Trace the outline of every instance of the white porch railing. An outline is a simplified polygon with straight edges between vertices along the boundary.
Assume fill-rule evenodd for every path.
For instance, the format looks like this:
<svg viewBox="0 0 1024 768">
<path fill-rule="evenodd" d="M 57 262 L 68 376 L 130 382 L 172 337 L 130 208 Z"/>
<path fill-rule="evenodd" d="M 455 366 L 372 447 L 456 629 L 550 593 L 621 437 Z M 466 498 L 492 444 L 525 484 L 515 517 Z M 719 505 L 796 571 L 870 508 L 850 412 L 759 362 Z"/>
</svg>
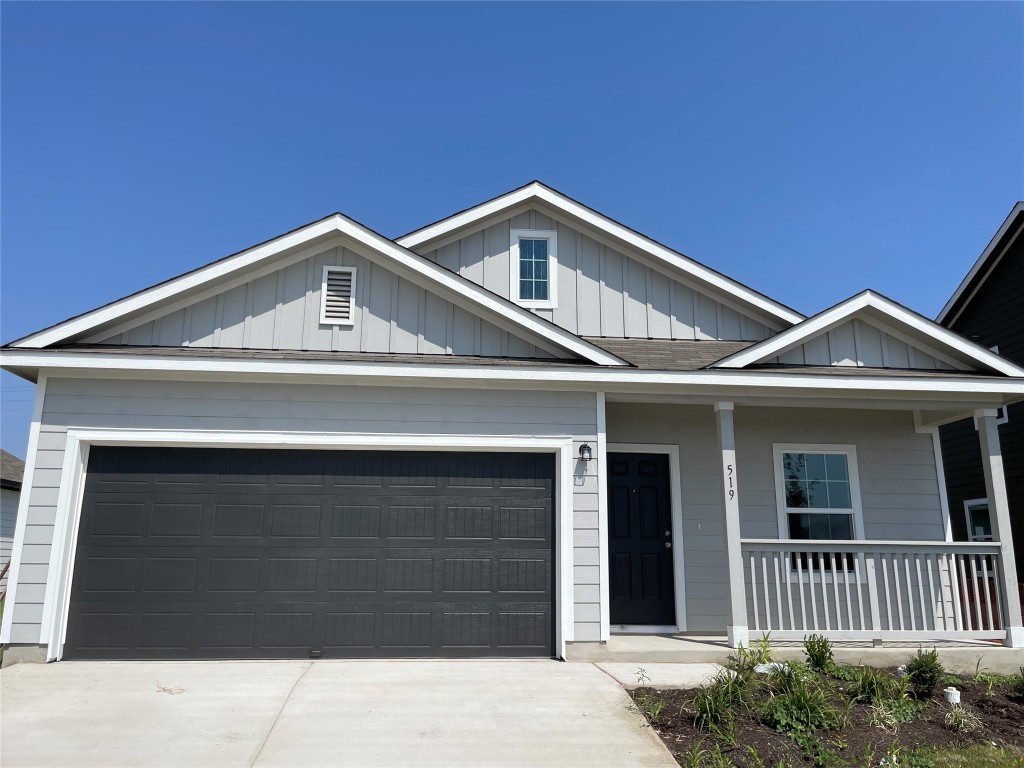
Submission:
<svg viewBox="0 0 1024 768">
<path fill-rule="evenodd" d="M 769 632 L 776 639 L 800 639 L 814 632 L 835 639 L 1002 639 L 1005 635 L 999 543 L 860 541 L 822 541 L 761 539 L 741 541 L 749 627 L 753 635 Z"/>
</svg>

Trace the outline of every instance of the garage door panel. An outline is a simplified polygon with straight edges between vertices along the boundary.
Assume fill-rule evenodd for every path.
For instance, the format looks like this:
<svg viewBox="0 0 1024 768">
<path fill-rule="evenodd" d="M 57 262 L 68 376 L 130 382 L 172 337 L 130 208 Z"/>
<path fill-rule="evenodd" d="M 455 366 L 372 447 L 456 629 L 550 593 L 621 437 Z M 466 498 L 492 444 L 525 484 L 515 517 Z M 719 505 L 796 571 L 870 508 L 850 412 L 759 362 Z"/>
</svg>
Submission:
<svg viewBox="0 0 1024 768">
<path fill-rule="evenodd" d="M 70 658 L 244 658 L 335 657 L 551 655 L 553 635 L 554 462 L 550 456 L 527 454 L 394 453 L 390 452 L 94 448 L 91 457 L 77 551 L 65 654 Z"/>
</svg>

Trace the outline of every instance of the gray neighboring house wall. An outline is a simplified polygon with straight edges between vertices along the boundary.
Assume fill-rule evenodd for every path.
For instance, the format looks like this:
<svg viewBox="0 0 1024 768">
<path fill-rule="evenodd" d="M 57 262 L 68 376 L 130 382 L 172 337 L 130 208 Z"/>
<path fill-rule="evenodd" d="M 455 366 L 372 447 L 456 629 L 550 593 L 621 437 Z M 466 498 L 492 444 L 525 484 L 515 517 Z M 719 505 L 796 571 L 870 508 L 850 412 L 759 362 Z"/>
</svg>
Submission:
<svg viewBox="0 0 1024 768">
<path fill-rule="evenodd" d="M 444 655 L 569 655 L 573 643 L 605 642 L 616 631 L 725 633 L 733 646 L 747 641 L 769 603 L 745 549 L 767 540 L 796 541 L 779 452 L 843 458 L 850 501 L 829 506 L 866 545 L 893 542 L 902 558 L 946 542 L 950 524 L 938 453 L 937 428 L 964 413 L 1024 399 L 1023 369 L 869 290 L 809 318 L 536 182 L 393 241 L 339 213 L 4 346 L 2 367 L 39 384 L 26 468 L 27 516 L 18 522 L 12 596 L 0 633 L 12 659 L 108 658 L 398 656 L 444 648 Z M 554 473 L 550 506 L 517 507 L 517 488 L 531 485 L 510 458 L 491 475 L 420 476 L 413 472 L 301 482 L 293 471 L 203 474 L 158 464 L 171 448 L 251 457 L 272 449 L 445 454 L 459 467 L 486 453 L 537 453 Z M 548 240 L 553 308 L 517 296 L 512 270 L 539 269 L 513 257 L 522 240 Z M 928 580 L 939 579 L 939 595 L 928 603 L 922 575 L 903 586 L 919 591 L 906 608 L 924 640 L 926 618 L 952 607 L 948 560 L 924 559 Z M 321 318 L 323 266 L 356 266 L 351 323 Z M 1020 608 L 1007 602 L 1000 626 L 956 626 L 955 633 L 1016 638 Z M 847 632 L 862 638 L 904 632 L 893 616 L 854 623 L 847 604 Z M 114 446 L 125 464 L 92 470 L 90 450 Z M 551 636 L 525 650 L 509 644 L 550 626 Z M 627 480 L 617 455 L 632 456 L 637 472 Z M 224 484 L 238 484 L 238 503 L 225 504 Z M 835 603 L 824 608 L 834 629 L 843 629 Z M 349 516 L 376 522 L 357 535 Z"/>
<path fill-rule="evenodd" d="M 0 449 L 0 568 L 7 566 L 11 559 L 13 550 L 13 542 L 24 469 L 24 462 L 8 452 Z M 6 574 L 0 581 L 0 592 L 7 589 L 8 579 Z"/>
</svg>

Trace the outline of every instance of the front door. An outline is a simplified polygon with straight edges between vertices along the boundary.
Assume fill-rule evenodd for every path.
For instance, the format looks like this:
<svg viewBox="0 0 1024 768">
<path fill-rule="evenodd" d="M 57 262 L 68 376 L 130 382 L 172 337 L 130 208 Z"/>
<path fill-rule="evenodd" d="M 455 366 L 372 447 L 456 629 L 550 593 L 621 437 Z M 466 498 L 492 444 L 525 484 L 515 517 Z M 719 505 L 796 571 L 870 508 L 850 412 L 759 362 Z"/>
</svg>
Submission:
<svg viewBox="0 0 1024 768">
<path fill-rule="evenodd" d="M 615 625 L 676 626 L 674 598 L 671 515 L 668 456 L 663 454 L 608 453 L 610 591 L 610 624 Z"/>
</svg>

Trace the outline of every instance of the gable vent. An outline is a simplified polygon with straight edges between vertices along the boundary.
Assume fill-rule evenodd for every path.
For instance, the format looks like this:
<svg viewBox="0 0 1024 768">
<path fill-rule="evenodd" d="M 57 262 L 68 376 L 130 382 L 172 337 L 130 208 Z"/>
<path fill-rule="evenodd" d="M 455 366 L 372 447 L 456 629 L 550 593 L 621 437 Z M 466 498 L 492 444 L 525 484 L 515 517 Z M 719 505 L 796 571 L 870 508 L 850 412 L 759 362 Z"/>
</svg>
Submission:
<svg viewBox="0 0 1024 768">
<path fill-rule="evenodd" d="M 325 267 L 322 287 L 321 324 L 349 325 L 354 323 L 354 293 L 356 272 L 355 268 L 345 268 Z"/>
</svg>

